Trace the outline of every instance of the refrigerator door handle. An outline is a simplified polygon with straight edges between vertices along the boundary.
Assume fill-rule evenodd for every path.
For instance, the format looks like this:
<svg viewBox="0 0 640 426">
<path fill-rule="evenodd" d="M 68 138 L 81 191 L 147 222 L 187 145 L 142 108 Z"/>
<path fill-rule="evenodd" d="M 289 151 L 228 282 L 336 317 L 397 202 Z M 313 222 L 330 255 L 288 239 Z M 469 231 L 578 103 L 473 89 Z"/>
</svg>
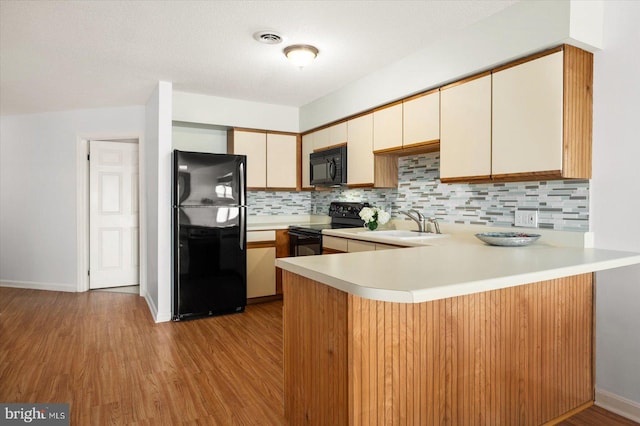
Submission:
<svg viewBox="0 0 640 426">
<path fill-rule="evenodd" d="M 244 163 L 240 162 L 239 166 L 240 186 L 240 205 L 244 206 L 246 203 L 245 194 L 246 190 L 245 183 L 245 174 Z"/>
<path fill-rule="evenodd" d="M 239 243 L 240 249 L 244 250 L 245 248 L 246 227 L 245 224 L 245 214 L 246 208 L 244 207 L 239 207 L 240 211 L 240 238 Z"/>
</svg>

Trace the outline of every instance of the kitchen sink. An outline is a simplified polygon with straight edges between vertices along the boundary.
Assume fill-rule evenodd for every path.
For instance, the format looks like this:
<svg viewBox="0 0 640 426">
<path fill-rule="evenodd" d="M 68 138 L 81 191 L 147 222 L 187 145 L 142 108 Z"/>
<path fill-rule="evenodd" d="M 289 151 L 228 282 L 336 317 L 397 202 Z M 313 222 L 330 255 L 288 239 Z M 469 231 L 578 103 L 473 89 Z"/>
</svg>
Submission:
<svg viewBox="0 0 640 426">
<path fill-rule="evenodd" d="M 380 231 L 374 231 L 373 235 L 381 237 L 403 239 L 427 239 L 438 238 L 447 236 L 447 234 L 439 234 L 406 230 L 382 230 Z"/>
</svg>

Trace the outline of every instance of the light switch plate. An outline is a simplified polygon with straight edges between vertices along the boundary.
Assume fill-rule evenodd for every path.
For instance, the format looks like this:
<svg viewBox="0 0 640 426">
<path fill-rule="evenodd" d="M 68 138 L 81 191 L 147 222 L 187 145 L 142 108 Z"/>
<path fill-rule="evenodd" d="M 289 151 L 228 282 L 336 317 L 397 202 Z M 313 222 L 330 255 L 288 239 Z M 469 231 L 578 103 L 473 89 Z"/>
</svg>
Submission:
<svg viewBox="0 0 640 426">
<path fill-rule="evenodd" d="M 514 225 L 520 227 L 527 227 L 538 228 L 538 210 L 532 210 L 516 209 L 515 214 L 515 220 Z"/>
</svg>

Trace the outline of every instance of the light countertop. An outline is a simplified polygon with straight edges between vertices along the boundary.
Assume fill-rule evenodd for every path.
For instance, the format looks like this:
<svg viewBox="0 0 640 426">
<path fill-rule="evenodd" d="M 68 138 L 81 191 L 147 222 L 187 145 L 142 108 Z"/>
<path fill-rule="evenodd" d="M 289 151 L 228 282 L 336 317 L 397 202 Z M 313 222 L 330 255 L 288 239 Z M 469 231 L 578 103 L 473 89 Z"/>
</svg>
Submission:
<svg viewBox="0 0 640 426">
<path fill-rule="evenodd" d="M 255 231 L 287 229 L 290 225 L 302 225 L 321 224 L 330 222 L 330 217 L 323 215 L 267 215 L 263 216 L 248 216 L 247 229 L 248 232 Z"/>
<path fill-rule="evenodd" d="M 402 241 L 376 236 L 376 231 L 368 232 L 361 229 L 346 230 L 325 230 L 322 234 L 390 244 L 412 245 L 413 247 L 386 250 L 277 259 L 276 266 L 343 291 L 363 297 L 382 301 L 416 303 L 498 289 L 585 273 L 626 266 L 640 263 L 640 253 L 633 253 L 589 248 L 552 245 L 553 237 L 543 238 L 527 247 L 500 247 L 490 246 L 478 240 L 469 232 L 450 233 L 447 237 L 424 240 L 406 240 Z"/>
</svg>

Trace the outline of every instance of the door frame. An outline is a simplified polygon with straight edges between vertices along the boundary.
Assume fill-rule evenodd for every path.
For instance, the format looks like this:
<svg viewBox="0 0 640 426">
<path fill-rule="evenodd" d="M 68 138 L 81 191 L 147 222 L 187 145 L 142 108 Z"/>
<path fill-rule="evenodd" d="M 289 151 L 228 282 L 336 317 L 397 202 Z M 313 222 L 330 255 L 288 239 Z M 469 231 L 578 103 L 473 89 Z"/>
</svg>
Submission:
<svg viewBox="0 0 640 426">
<path fill-rule="evenodd" d="M 124 140 L 137 140 L 139 176 L 138 188 L 139 212 L 139 274 L 139 296 L 145 296 L 147 292 L 146 271 L 146 261 L 147 257 L 146 240 L 146 200 L 139 194 L 145 194 L 146 187 L 144 178 L 143 139 L 140 135 L 112 135 L 108 136 L 102 135 L 82 135 L 77 137 L 76 152 L 76 212 L 77 246 L 77 292 L 85 292 L 89 290 L 89 279 L 88 275 L 89 265 L 89 164 L 87 158 L 89 151 L 89 140 L 111 141 Z"/>
</svg>

